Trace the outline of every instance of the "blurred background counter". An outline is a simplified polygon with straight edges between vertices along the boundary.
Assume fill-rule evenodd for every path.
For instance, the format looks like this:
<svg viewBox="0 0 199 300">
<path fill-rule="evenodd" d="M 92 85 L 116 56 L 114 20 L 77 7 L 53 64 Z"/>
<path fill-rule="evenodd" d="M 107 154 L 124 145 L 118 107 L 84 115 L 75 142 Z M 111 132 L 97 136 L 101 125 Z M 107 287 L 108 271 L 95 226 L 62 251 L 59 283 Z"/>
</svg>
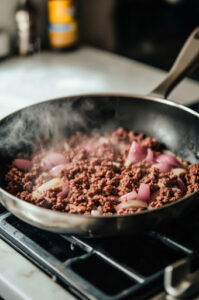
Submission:
<svg viewBox="0 0 199 300">
<path fill-rule="evenodd" d="M 84 93 L 124 93 L 129 94 L 136 93 L 147 94 L 164 78 L 165 72 L 138 62 L 110 53 L 90 47 L 82 47 L 77 50 L 68 54 L 62 53 L 57 54 L 55 53 L 43 52 L 33 56 L 9 59 L 1 63 L 0 68 L 0 117 L 4 116 L 10 112 L 33 103 L 52 98 Z M 193 80 L 186 79 L 175 89 L 170 98 L 185 104 L 192 103 L 198 101 L 199 95 L 199 83 Z"/>
<path fill-rule="evenodd" d="M 10 1 L 1 0 L 0 21 L 0 100 L 1 109 L 0 117 L 23 106 L 50 98 L 73 94 L 103 92 L 118 93 L 137 93 L 146 94 L 160 82 L 171 65 L 189 33 L 199 24 L 199 0 L 96 0 L 92 1 L 74 0 L 14 0 Z M 191 77 L 197 81 L 187 80 L 180 84 L 170 97 L 184 104 L 192 103 L 199 100 L 199 71 L 196 71 Z M 60 17 L 58 11 L 63 10 L 64 14 Z"/>
</svg>

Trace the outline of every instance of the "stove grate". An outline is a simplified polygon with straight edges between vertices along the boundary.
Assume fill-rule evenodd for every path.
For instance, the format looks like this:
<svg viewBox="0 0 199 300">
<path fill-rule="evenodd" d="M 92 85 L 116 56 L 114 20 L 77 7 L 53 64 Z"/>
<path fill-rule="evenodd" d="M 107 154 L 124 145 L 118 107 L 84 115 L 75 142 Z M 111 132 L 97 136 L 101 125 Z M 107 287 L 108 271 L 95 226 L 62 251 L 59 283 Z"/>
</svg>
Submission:
<svg viewBox="0 0 199 300">
<path fill-rule="evenodd" d="M 82 296 L 88 299 L 103 299 L 107 300 L 132 299 L 132 297 L 139 297 L 139 299 L 146 299 L 157 293 L 163 289 L 163 276 L 164 268 L 170 264 L 185 257 L 189 256 L 193 253 L 192 249 L 187 246 L 180 243 L 163 233 L 151 232 L 142 236 L 136 237 L 127 237 L 95 239 L 84 239 L 74 236 L 60 235 L 44 231 L 36 228 L 21 221 L 9 213 L 5 212 L 0 215 L 0 233 L 1 237 L 13 245 L 18 250 L 27 256 L 42 269 L 46 271 L 68 287 L 77 290 Z"/>
</svg>

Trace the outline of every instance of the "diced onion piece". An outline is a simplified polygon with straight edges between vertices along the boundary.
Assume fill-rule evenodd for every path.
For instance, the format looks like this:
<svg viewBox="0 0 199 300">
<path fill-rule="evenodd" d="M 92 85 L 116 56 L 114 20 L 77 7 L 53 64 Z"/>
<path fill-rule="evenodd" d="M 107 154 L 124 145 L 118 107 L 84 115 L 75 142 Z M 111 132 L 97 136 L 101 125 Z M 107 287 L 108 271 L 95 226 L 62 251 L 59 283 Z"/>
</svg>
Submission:
<svg viewBox="0 0 199 300">
<path fill-rule="evenodd" d="M 53 177 L 60 177 L 62 170 L 66 169 L 66 165 L 62 164 L 61 164 L 59 165 L 58 165 L 52 168 L 49 172 L 49 174 Z"/>
<path fill-rule="evenodd" d="M 186 190 L 186 187 L 182 179 L 179 177 L 177 180 L 179 186 L 183 191 Z"/>
<path fill-rule="evenodd" d="M 109 140 L 108 139 L 104 137 L 100 137 L 98 141 L 99 144 L 105 144 L 109 143 Z"/>
<path fill-rule="evenodd" d="M 64 146 L 65 151 L 69 151 L 71 149 L 70 145 L 66 142 L 65 141 Z"/>
<path fill-rule="evenodd" d="M 156 159 L 157 162 L 160 163 L 166 163 L 171 165 L 172 166 L 180 167 L 182 166 L 178 159 L 175 156 L 166 154 L 160 154 Z"/>
<path fill-rule="evenodd" d="M 138 192 L 137 199 L 142 201 L 146 202 L 150 201 L 150 188 L 148 184 L 142 183 L 141 182 Z"/>
<path fill-rule="evenodd" d="M 55 166 L 62 164 L 66 164 L 67 162 L 67 160 L 63 154 L 59 153 L 51 152 L 44 156 L 41 162 L 43 166 L 44 169 L 49 169 Z"/>
<path fill-rule="evenodd" d="M 149 147 L 147 150 L 147 154 L 145 160 L 150 163 L 154 162 L 154 153 Z"/>
<path fill-rule="evenodd" d="M 125 168 L 126 167 L 130 166 L 132 162 L 130 161 L 132 160 L 126 159 L 125 163 L 124 164 Z"/>
<path fill-rule="evenodd" d="M 159 172 L 164 172 L 162 173 L 168 172 L 172 169 L 172 165 L 171 165 L 166 162 L 160 162 L 160 163 L 153 165 L 161 171 Z"/>
<path fill-rule="evenodd" d="M 154 207 L 149 205 L 148 208 L 148 210 L 152 210 L 156 208 Z"/>
<path fill-rule="evenodd" d="M 97 208 L 97 209 L 101 214 L 102 212 L 102 206 L 100 204 Z"/>
<path fill-rule="evenodd" d="M 133 163 L 136 163 L 142 160 L 146 157 L 146 148 L 141 146 L 140 144 L 134 141 L 133 141 L 130 148 L 127 158 L 127 160 L 128 160 Z"/>
<path fill-rule="evenodd" d="M 136 199 L 137 195 L 138 194 L 134 191 L 131 192 L 124 195 L 119 198 L 120 201 L 125 201 L 132 200 Z"/>
<path fill-rule="evenodd" d="M 119 168 L 120 167 L 120 163 L 118 162 L 112 162 L 113 165 Z"/>
<path fill-rule="evenodd" d="M 32 196 L 34 199 L 38 199 L 41 195 L 41 193 L 36 190 L 32 192 Z"/>
<path fill-rule="evenodd" d="M 139 200 L 129 200 L 127 201 L 121 202 L 118 206 L 117 204 L 116 210 L 131 208 L 147 208 L 147 206 L 148 206 L 146 202 Z"/>
<path fill-rule="evenodd" d="M 62 191 L 60 193 L 59 192 L 57 196 L 62 199 L 66 197 L 68 195 L 69 191 L 69 182 L 67 181 L 63 184 L 62 189 Z"/>
<path fill-rule="evenodd" d="M 87 144 L 83 147 L 84 149 L 85 150 L 89 153 L 91 153 L 95 151 L 96 150 L 94 146 L 91 144 Z"/>
<path fill-rule="evenodd" d="M 68 207 L 69 205 L 70 209 L 75 209 L 76 211 L 78 207 L 76 205 L 72 204 L 68 204 Z"/>
<path fill-rule="evenodd" d="M 179 176 L 181 174 L 186 173 L 186 170 L 182 168 L 174 168 L 172 171 L 174 175 Z"/>
<path fill-rule="evenodd" d="M 91 210 L 91 215 L 94 216 L 100 216 L 101 214 L 102 213 L 98 210 Z"/>
<path fill-rule="evenodd" d="M 160 181 L 156 184 L 160 187 L 160 188 L 165 187 L 164 183 Z"/>
<path fill-rule="evenodd" d="M 175 154 L 171 151 L 167 149 L 166 149 L 162 151 L 163 154 L 172 155 L 170 156 L 175 156 Z"/>
<path fill-rule="evenodd" d="M 45 180 L 45 178 L 49 178 L 49 174 L 45 172 L 43 172 L 36 178 L 35 183 L 38 184 L 41 180 Z"/>
<path fill-rule="evenodd" d="M 14 159 L 12 163 L 14 163 L 12 164 L 20 170 L 25 171 L 26 171 L 31 168 L 31 166 L 32 164 L 30 160 L 22 159 Z"/>
<path fill-rule="evenodd" d="M 118 150 L 119 149 L 122 153 L 125 149 L 126 151 L 127 145 L 123 143 L 121 143 L 117 144 L 116 142 L 116 146 Z"/>
<path fill-rule="evenodd" d="M 52 179 L 43 184 L 36 189 L 40 192 L 41 192 L 45 191 L 51 188 L 54 188 L 60 186 L 61 182 L 60 178 L 56 178 Z"/>
<path fill-rule="evenodd" d="M 39 198 L 42 194 L 44 192 L 48 190 L 49 189 L 57 187 L 61 185 L 61 181 L 60 178 L 56 178 L 52 179 L 46 182 L 40 186 L 34 191 L 32 193 L 33 198 Z"/>
</svg>

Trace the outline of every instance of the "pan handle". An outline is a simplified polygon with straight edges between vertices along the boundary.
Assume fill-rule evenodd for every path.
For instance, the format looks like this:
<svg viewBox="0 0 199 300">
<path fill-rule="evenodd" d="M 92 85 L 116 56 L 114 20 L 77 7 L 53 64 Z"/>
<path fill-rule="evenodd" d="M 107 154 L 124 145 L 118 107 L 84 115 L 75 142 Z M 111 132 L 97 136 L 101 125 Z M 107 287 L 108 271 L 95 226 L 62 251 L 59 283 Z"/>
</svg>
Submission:
<svg viewBox="0 0 199 300">
<path fill-rule="evenodd" d="M 191 34 L 185 43 L 179 54 L 172 67 L 165 79 L 150 93 L 150 95 L 157 96 L 163 98 L 167 98 L 167 97 L 178 83 L 186 76 L 196 68 L 199 63 L 199 27 L 197 27 Z"/>
</svg>

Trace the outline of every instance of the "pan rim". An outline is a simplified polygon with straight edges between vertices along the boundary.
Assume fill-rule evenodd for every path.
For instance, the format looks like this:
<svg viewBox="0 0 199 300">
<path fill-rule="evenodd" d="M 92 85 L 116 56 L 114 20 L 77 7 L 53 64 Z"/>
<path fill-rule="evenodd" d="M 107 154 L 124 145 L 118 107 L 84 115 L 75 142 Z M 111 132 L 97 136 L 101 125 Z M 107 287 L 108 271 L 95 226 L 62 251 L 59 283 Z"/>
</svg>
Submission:
<svg viewBox="0 0 199 300">
<path fill-rule="evenodd" d="M 190 108 L 178 103 L 174 102 L 171 100 L 166 99 L 153 95 L 146 95 L 123 93 L 80 93 L 82 94 L 69 95 L 61 97 L 40 101 L 36 103 L 26 106 L 7 115 L 0 120 L 0 124 L 9 117 L 22 111 L 25 109 L 39 105 L 55 101 L 59 101 L 67 99 L 91 97 L 115 97 L 132 98 L 136 98 L 149 101 L 156 102 L 175 107 L 193 115 L 199 119 L 199 114 Z M 154 212 L 154 213 L 164 209 L 168 208 L 197 194 L 199 194 L 199 190 L 192 193 L 181 198 L 177 200 L 155 209 L 147 210 L 133 214 L 118 215 L 104 216 L 97 216 L 74 214 L 70 214 L 65 212 L 55 211 L 41 207 L 39 207 L 34 204 L 25 201 L 11 194 L 1 187 L 0 188 L 0 193 L 4 194 L 9 197 L 18 205 L 26 207 L 26 206 L 38 212 L 45 214 L 49 214 L 53 217 L 59 217 L 63 218 L 63 217 L 85 219 L 103 219 L 122 218 L 126 218 L 134 216 L 138 216 Z M 0 198 L 0 202 L 4 205 L 3 206 L 7 207 L 1 199 Z"/>
<path fill-rule="evenodd" d="M 4 121 L 7 118 L 28 108 L 34 107 L 38 105 L 48 103 L 48 102 L 59 101 L 64 100 L 68 98 L 70 99 L 74 98 L 97 97 L 116 97 L 133 98 L 137 98 L 143 100 L 147 100 L 164 104 L 178 108 L 192 114 L 193 115 L 199 118 L 199 113 L 184 105 L 169 99 L 161 98 L 160 96 L 151 94 L 145 95 L 138 94 L 120 93 L 83 93 L 79 94 L 74 94 L 60 97 L 56 98 L 51 98 L 46 100 L 42 100 L 36 103 L 34 103 L 30 105 L 25 106 L 7 115 L 0 119 L 0 123 Z"/>
<path fill-rule="evenodd" d="M 93 219 L 97 218 L 98 219 L 102 219 L 106 218 L 106 219 L 130 217 L 135 216 L 142 215 L 154 212 L 160 211 L 160 210 L 168 208 L 189 198 L 198 194 L 199 196 L 199 190 L 194 192 L 179 199 L 170 203 L 164 205 L 160 207 L 149 210 L 149 209 L 140 212 L 136 212 L 135 214 L 114 215 L 108 216 L 98 216 L 86 215 L 76 214 L 58 211 L 56 211 L 46 208 L 37 206 L 34 204 L 25 201 L 11 194 L 5 190 L 0 187 L 0 193 L 2 193 L 13 200 L 18 204 L 23 206 L 26 207 L 26 206 L 32 209 L 33 210 L 37 210 L 37 212 L 42 212 L 42 214 L 49 214 L 55 217 L 66 217 L 72 218 L 77 217 L 83 219 Z M 4 205 L 4 203 L 1 198 L 0 201 L 1 203 L 6 209 L 7 205 Z"/>
</svg>

